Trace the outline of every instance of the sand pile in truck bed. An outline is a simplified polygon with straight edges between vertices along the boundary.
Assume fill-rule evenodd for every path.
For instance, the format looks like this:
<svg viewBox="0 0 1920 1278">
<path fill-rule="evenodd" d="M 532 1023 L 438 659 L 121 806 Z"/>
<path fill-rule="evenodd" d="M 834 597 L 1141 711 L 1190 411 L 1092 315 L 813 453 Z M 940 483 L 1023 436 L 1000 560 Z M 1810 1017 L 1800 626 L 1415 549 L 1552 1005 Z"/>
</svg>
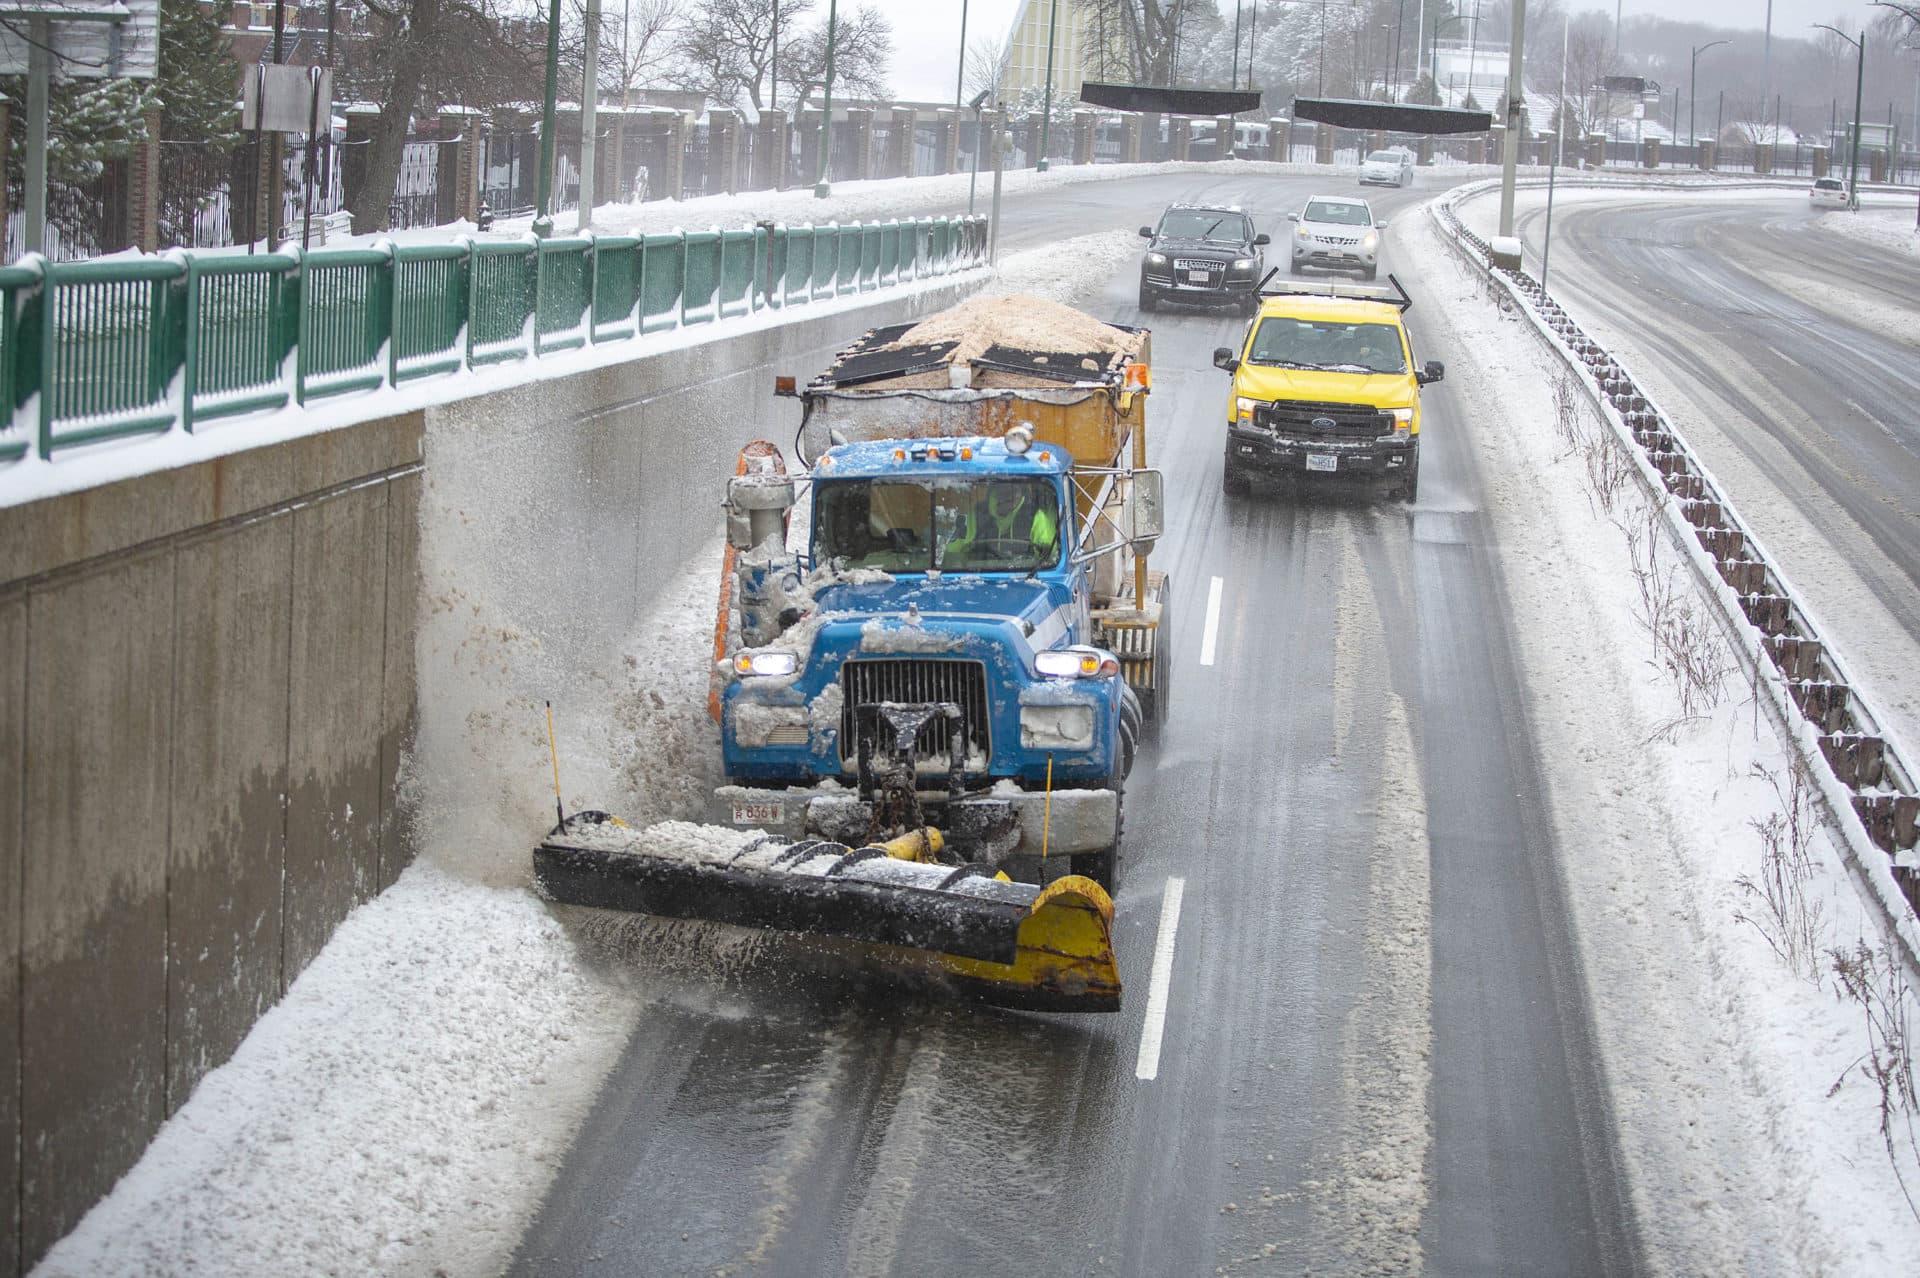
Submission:
<svg viewBox="0 0 1920 1278">
<path fill-rule="evenodd" d="M 1068 306 L 1027 295 L 978 296 L 932 316 L 907 330 L 888 347 L 895 349 L 950 341 L 958 344 L 947 357 L 948 363 L 972 362 L 996 345 L 1027 351 L 1056 352 L 1076 357 L 1073 364 L 1060 366 L 1096 381 L 1119 354 L 1141 355 L 1143 335 L 1122 330 Z M 1012 373 L 996 369 L 976 369 L 971 384 L 977 388 L 1022 388 L 1058 386 L 1059 382 L 1033 374 Z M 888 389 L 923 389 L 949 386 L 945 370 L 907 375 L 884 382 Z"/>
<path fill-rule="evenodd" d="M 1073 353 L 1138 353 L 1140 338 L 1065 305 L 1027 295 L 977 296 L 932 316 L 906 331 L 893 345 L 899 347 L 953 341 L 960 343 L 950 358 L 955 361 L 976 359 L 994 344 L 1032 351 L 1057 351 Z"/>
</svg>

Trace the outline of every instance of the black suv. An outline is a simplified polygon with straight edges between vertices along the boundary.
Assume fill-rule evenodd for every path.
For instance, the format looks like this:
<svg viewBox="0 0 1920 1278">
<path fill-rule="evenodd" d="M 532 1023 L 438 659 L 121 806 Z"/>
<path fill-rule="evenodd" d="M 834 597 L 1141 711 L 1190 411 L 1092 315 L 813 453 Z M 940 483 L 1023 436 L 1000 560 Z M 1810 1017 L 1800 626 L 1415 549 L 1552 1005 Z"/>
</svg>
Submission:
<svg viewBox="0 0 1920 1278">
<path fill-rule="evenodd" d="M 1271 242 L 1268 234 L 1256 233 L 1252 218 L 1238 207 L 1176 204 L 1165 210 L 1157 229 L 1143 226 L 1138 233 L 1150 241 L 1140 269 L 1139 307 L 1152 312 L 1161 300 L 1196 305 L 1234 304 L 1250 314 L 1259 307 L 1258 284 L 1264 272 L 1263 247 Z"/>
</svg>

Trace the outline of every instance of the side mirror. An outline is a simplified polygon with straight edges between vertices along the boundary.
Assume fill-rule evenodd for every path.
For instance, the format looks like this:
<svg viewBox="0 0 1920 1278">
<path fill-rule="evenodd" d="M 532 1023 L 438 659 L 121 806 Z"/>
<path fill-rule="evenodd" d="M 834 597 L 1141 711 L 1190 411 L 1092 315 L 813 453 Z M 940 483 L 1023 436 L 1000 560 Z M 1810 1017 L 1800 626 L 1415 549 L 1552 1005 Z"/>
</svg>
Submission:
<svg viewBox="0 0 1920 1278">
<path fill-rule="evenodd" d="M 1148 226 L 1141 226 L 1138 232 L 1141 237 L 1152 239 L 1154 234 L 1152 228 Z"/>
<path fill-rule="evenodd" d="M 1128 541 L 1136 545 L 1150 545 L 1164 533 L 1164 480 L 1162 472 L 1152 469 L 1135 470 L 1131 477 L 1131 499 L 1129 505 Z"/>
<path fill-rule="evenodd" d="M 1375 222 L 1375 230 L 1385 230 L 1388 225 L 1388 221 L 1383 219 Z"/>
<path fill-rule="evenodd" d="M 1223 346 L 1215 349 L 1213 355 L 1213 366 L 1230 373 L 1236 371 L 1239 361 L 1235 356 L 1233 348 Z"/>
<path fill-rule="evenodd" d="M 1416 373 L 1416 384 L 1425 385 L 1441 381 L 1444 377 L 1444 364 L 1440 361 L 1430 361 L 1426 362 L 1423 368 Z"/>
<path fill-rule="evenodd" d="M 1284 215 L 1286 220 L 1290 222 L 1297 222 L 1299 219 L 1299 215 L 1294 213 L 1288 213 Z"/>
<path fill-rule="evenodd" d="M 1252 244 L 1256 247 L 1266 246 L 1272 243 L 1271 238 L 1269 234 L 1265 233 L 1256 234 Z"/>
</svg>

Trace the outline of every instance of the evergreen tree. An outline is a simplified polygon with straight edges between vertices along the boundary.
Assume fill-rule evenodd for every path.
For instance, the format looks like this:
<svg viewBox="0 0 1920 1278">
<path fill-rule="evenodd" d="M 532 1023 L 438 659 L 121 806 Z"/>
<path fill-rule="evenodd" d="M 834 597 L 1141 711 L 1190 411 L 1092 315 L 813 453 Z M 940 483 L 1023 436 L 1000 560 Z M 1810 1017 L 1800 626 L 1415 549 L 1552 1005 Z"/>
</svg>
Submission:
<svg viewBox="0 0 1920 1278">
<path fill-rule="evenodd" d="M 235 106 L 240 90 L 239 67 L 218 21 L 202 9 L 198 0 L 160 0 L 160 45 L 157 85 L 162 106 L 161 136 L 168 141 L 202 143 L 223 155 L 241 140 Z"/>
</svg>

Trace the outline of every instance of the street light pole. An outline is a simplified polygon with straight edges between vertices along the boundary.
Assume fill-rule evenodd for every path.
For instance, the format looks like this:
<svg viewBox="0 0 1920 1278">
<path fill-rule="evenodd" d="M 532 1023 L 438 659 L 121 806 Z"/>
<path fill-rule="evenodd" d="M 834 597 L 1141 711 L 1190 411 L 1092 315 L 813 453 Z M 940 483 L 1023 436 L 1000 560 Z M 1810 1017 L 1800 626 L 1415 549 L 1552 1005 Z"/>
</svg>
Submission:
<svg viewBox="0 0 1920 1278">
<path fill-rule="evenodd" d="M 1864 52 L 1865 34 L 1863 29 L 1858 40 L 1827 24 L 1815 23 L 1813 27 L 1827 30 L 1856 47 L 1858 54 L 1856 85 L 1856 103 L 1852 126 L 1852 138 L 1850 146 L 1848 189 L 1848 208 L 1857 212 L 1859 204 L 1857 190 L 1857 170 L 1861 125 L 1864 68 Z"/>
<path fill-rule="evenodd" d="M 1466 15 L 1456 14 L 1437 22 L 1428 51 L 1429 63 L 1429 74 L 1434 86 L 1436 97 L 1438 97 L 1437 60 L 1437 47 L 1440 34 L 1449 24 L 1466 22 Z"/>
<path fill-rule="evenodd" d="M 1501 236 L 1513 236 L 1516 173 L 1520 147 L 1521 124 L 1523 117 L 1522 65 L 1525 27 L 1525 0 L 1513 0 L 1510 39 L 1509 73 L 1507 85 L 1499 226 Z"/>
<path fill-rule="evenodd" d="M 1689 142 L 1694 151 L 1696 170 L 1699 166 L 1699 160 L 1696 118 L 1697 98 L 1695 84 L 1695 79 L 1697 72 L 1697 58 L 1699 53 L 1716 46 L 1731 43 L 1724 39 L 1711 42 L 1705 45 L 1692 47 L 1690 58 L 1689 99 Z"/>
<path fill-rule="evenodd" d="M 546 65 L 536 197 L 536 213 L 531 229 L 535 235 L 543 238 L 552 235 L 554 228 L 552 191 L 555 160 L 556 128 L 556 104 L 561 0 L 550 0 L 548 19 Z"/>
<path fill-rule="evenodd" d="M 1036 164 L 1036 172 L 1046 172 L 1049 167 L 1047 156 L 1048 152 L 1054 63 L 1055 40 L 1057 29 L 1057 18 L 1058 0 L 1051 0 L 1049 15 L 1049 28 L 1040 152 Z"/>
<path fill-rule="evenodd" d="M 815 193 L 816 198 L 828 198 L 831 194 L 829 170 L 832 137 L 831 118 L 831 95 L 834 72 L 834 57 L 837 32 L 837 0 L 830 0 L 823 98 L 822 132 L 819 146 L 820 158 Z"/>
<path fill-rule="evenodd" d="M 964 71 L 966 56 L 966 35 L 968 12 L 968 0 L 962 0 L 962 12 L 960 28 L 960 36 L 959 63 L 956 78 L 956 95 L 955 99 L 956 121 L 955 127 L 958 128 L 957 116 L 962 104 L 964 88 Z"/>
</svg>

